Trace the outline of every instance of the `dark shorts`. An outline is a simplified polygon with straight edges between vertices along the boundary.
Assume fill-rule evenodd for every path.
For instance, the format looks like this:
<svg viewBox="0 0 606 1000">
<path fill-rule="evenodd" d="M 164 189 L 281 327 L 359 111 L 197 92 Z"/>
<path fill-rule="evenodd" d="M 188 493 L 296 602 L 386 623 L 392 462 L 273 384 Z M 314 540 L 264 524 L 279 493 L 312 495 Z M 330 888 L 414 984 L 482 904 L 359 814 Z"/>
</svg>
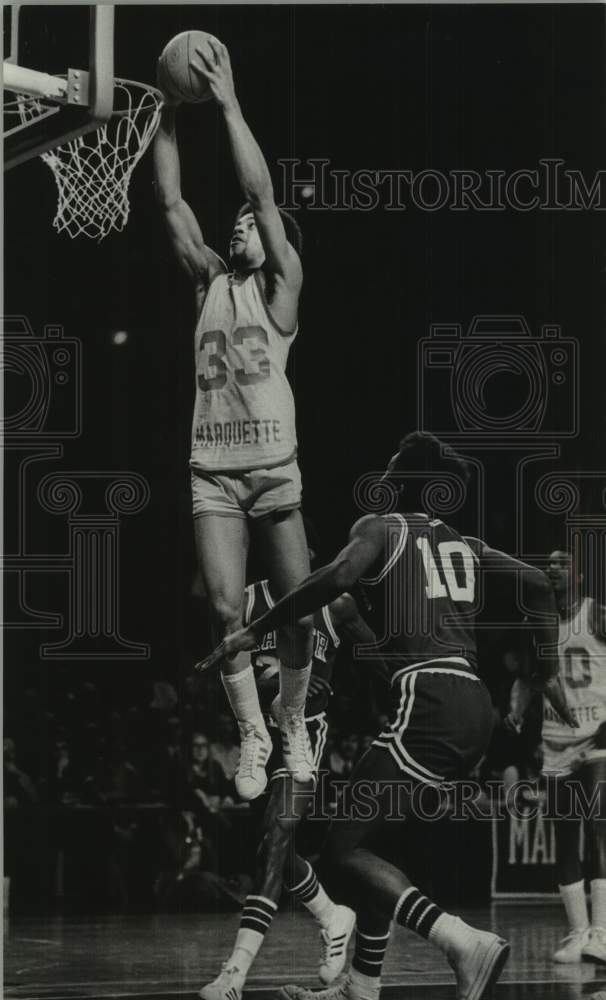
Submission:
<svg viewBox="0 0 606 1000">
<path fill-rule="evenodd" d="M 464 778 L 477 763 L 488 749 L 493 727 L 493 712 L 490 696 L 482 681 L 474 674 L 443 668 L 425 668 L 403 676 L 395 697 L 393 721 L 371 744 L 390 755 L 398 770 L 408 777 L 423 783 L 438 784 Z"/>
<path fill-rule="evenodd" d="M 314 766 L 314 780 L 317 781 L 317 775 L 323 755 L 327 737 L 328 725 L 324 712 L 316 716 L 306 718 L 306 724 L 313 754 Z M 269 729 L 273 745 L 272 750 L 266 766 L 267 773 L 270 781 L 286 776 L 288 773 L 284 765 L 281 737 L 278 726 L 270 724 Z"/>
<path fill-rule="evenodd" d="M 427 817 L 435 818 L 448 803 L 448 790 L 452 783 L 465 777 L 487 751 L 493 727 L 493 714 L 490 696 L 483 683 L 474 675 L 459 671 L 422 670 L 403 676 L 395 705 L 393 723 L 379 735 L 355 767 L 343 796 L 343 808 L 331 823 L 322 858 L 322 875 L 335 893 L 331 872 L 337 870 L 355 850 L 361 847 L 383 856 L 388 856 L 385 846 L 399 829 L 401 822 Z"/>
</svg>

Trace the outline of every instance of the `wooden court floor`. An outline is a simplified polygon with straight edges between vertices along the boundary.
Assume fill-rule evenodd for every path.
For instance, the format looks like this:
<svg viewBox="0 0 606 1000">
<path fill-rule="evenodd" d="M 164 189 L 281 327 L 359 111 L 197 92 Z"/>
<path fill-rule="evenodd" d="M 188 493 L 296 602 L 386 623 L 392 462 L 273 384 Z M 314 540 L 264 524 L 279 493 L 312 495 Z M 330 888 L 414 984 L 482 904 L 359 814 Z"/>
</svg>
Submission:
<svg viewBox="0 0 606 1000">
<path fill-rule="evenodd" d="M 142 915 L 21 917 L 4 922 L 4 996 L 13 1000 L 88 1000 L 129 997 L 150 1000 L 178 997 L 195 997 L 200 986 L 217 975 L 221 961 L 227 957 L 238 922 L 237 914 L 146 914 Z M 564 930 L 561 907 L 550 903 L 498 903 L 489 908 L 463 912 L 462 916 L 477 926 L 498 931 L 512 942 L 512 954 L 494 994 L 496 1000 L 585 1000 L 606 990 L 606 968 L 589 965 L 558 967 L 549 958 Z M 269 934 L 249 981 L 248 991 L 257 1000 L 269 1000 L 280 985 L 290 981 L 317 988 L 315 969 L 319 952 L 315 925 L 305 913 L 280 913 Z M 382 1000 L 455 1000 L 454 978 L 441 956 L 432 946 L 401 928 L 395 928 L 386 963 Z"/>
</svg>

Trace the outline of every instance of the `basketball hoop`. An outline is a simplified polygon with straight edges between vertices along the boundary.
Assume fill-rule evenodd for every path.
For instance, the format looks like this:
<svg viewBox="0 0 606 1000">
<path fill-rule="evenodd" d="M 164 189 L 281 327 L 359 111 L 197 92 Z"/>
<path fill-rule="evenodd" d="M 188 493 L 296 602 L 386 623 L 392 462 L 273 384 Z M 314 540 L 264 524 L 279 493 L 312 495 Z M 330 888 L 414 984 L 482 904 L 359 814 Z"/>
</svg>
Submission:
<svg viewBox="0 0 606 1000">
<path fill-rule="evenodd" d="M 114 229 L 121 232 L 127 222 L 130 209 L 128 191 L 132 172 L 147 148 L 158 126 L 164 96 L 156 88 L 125 79 L 115 79 L 114 112 L 109 121 L 97 130 L 90 132 L 42 154 L 41 159 L 51 168 L 58 190 L 58 205 L 53 225 L 58 232 L 65 231 L 73 238 L 81 234 L 100 241 Z"/>
</svg>

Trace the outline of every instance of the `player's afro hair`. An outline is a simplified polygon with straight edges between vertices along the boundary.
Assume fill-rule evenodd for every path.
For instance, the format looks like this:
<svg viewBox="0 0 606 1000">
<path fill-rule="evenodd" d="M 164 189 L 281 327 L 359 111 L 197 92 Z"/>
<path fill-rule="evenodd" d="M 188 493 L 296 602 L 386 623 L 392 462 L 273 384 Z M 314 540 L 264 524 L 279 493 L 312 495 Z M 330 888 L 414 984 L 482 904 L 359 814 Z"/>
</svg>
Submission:
<svg viewBox="0 0 606 1000">
<path fill-rule="evenodd" d="M 470 470 L 467 462 L 448 444 L 442 442 L 430 432 L 422 431 L 415 431 L 408 434 L 401 440 L 398 453 L 391 470 L 398 472 L 422 472 L 430 473 L 450 472 L 460 477 L 466 485 L 470 477 Z"/>
<path fill-rule="evenodd" d="M 408 510 L 424 510 L 426 502 L 425 491 L 428 484 L 426 479 L 438 479 L 441 475 L 448 474 L 456 476 L 467 486 L 470 476 L 469 466 L 461 456 L 449 445 L 442 442 L 429 432 L 415 431 L 405 436 L 400 443 L 398 452 L 385 477 L 397 484 L 400 477 L 404 479 L 398 506 Z"/>
<path fill-rule="evenodd" d="M 298 224 L 292 215 L 282 209 L 278 209 L 283 222 L 287 240 L 295 250 L 300 258 L 302 256 L 303 242 L 303 238 L 301 230 Z M 236 217 L 236 221 L 243 215 L 253 212 L 250 203 L 245 203 L 238 211 Z"/>
</svg>

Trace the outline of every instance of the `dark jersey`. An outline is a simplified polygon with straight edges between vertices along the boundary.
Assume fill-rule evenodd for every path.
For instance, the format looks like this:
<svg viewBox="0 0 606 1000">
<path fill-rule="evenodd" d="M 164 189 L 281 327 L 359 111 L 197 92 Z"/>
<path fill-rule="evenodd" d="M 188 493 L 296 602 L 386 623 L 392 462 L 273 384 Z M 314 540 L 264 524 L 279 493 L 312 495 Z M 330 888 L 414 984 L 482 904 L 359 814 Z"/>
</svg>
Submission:
<svg viewBox="0 0 606 1000">
<path fill-rule="evenodd" d="M 385 557 L 371 571 L 372 575 L 362 581 L 371 605 L 371 624 L 377 637 L 377 652 L 384 660 L 393 682 L 405 673 L 422 665 L 475 672 L 478 663 L 474 633 L 478 569 L 478 557 L 458 533 L 440 520 L 421 514 L 390 514 L 383 517 L 389 529 Z"/>
<path fill-rule="evenodd" d="M 313 637 L 312 676 L 320 677 L 330 685 L 337 650 L 340 644 L 328 607 L 324 607 L 313 614 L 314 633 Z M 264 580 L 247 586 L 245 593 L 244 621 L 247 626 L 275 605 L 269 590 L 268 581 Z M 277 660 L 277 631 L 273 630 L 265 634 L 260 644 L 251 654 L 253 666 L 257 675 L 263 675 L 263 669 L 258 665 L 264 654 Z M 317 694 L 308 693 L 305 709 L 306 719 L 325 712 L 330 692 L 324 688 Z M 279 683 L 277 672 L 273 686 L 267 686 L 263 703 L 264 710 L 278 693 Z"/>
</svg>

